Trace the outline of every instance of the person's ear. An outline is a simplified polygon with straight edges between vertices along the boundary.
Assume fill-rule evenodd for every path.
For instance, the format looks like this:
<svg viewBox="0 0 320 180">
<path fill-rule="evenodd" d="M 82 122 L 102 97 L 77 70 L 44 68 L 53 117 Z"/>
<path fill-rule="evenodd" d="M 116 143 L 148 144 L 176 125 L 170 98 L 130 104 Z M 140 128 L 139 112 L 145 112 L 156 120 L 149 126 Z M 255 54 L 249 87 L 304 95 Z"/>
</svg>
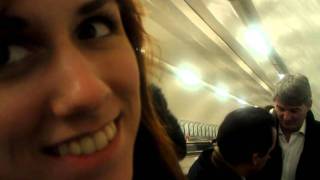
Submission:
<svg viewBox="0 0 320 180">
<path fill-rule="evenodd" d="M 312 100 L 310 100 L 307 104 L 307 106 L 309 109 L 310 110 L 312 106 Z"/>
</svg>

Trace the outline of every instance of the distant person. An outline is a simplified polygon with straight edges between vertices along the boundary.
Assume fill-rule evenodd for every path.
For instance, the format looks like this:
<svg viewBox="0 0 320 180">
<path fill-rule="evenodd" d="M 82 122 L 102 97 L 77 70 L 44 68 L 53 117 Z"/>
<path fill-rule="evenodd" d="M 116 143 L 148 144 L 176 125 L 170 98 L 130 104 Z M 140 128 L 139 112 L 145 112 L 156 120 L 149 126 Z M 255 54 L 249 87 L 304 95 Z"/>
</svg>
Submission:
<svg viewBox="0 0 320 180">
<path fill-rule="evenodd" d="M 247 176 L 260 170 L 269 158 L 270 153 L 274 147 L 276 142 L 276 128 L 273 116 L 264 109 L 252 107 L 248 107 L 242 108 L 233 111 L 226 116 L 219 128 L 214 147 L 203 151 L 200 156 L 191 167 L 188 174 L 189 180 L 243 180 Z"/>
<path fill-rule="evenodd" d="M 175 148 L 175 150 L 179 160 L 181 160 L 186 156 L 187 150 L 186 145 L 186 141 L 184 137 L 184 135 L 179 125 L 178 121 L 168 108 L 168 105 L 164 95 L 159 87 L 153 84 L 151 86 L 154 103 L 155 108 L 166 131 L 167 131 L 169 138 L 173 141 Z"/>
<path fill-rule="evenodd" d="M 320 148 L 318 144 L 320 136 L 320 122 L 315 121 L 313 114 L 311 111 L 312 103 L 312 95 L 309 82 L 306 76 L 299 74 L 288 74 L 276 84 L 274 95 L 275 114 L 279 123 L 278 130 L 278 136 L 277 145 L 274 151 L 271 155 L 272 157 L 263 170 L 256 177 L 257 180 L 301 180 L 320 179 L 319 168 L 314 164 L 320 162 Z"/>
</svg>

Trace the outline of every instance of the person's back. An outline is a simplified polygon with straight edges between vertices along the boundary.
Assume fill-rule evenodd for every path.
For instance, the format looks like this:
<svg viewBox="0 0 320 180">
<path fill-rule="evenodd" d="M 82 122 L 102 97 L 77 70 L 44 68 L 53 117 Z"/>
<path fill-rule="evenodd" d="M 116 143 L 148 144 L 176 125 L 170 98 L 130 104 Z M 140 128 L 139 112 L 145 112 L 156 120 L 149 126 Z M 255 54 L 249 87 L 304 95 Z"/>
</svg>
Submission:
<svg viewBox="0 0 320 180">
<path fill-rule="evenodd" d="M 235 110 L 228 114 L 220 126 L 218 132 L 216 143 L 213 148 L 203 151 L 200 156 L 192 166 L 189 171 L 188 176 L 190 180 L 212 179 L 219 180 L 240 180 L 249 175 L 261 169 L 268 159 L 269 154 L 275 145 L 276 137 L 275 122 L 273 116 L 265 110 L 261 108 L 247 107 Z"/>
</svg>

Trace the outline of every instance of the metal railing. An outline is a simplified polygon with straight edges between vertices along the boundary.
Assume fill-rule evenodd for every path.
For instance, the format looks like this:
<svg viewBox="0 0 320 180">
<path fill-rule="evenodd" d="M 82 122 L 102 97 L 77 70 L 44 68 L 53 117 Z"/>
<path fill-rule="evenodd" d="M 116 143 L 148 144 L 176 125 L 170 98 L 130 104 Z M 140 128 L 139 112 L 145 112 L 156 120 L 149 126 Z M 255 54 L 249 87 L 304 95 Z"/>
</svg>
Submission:
<svg viewBox="0 0 320 180">
<path fill-rule="evenodd" d="M 187 153 L 188 155 L 199 154 L 203 150 L 211 146 L 211 144 L 212 140 L 216 138 L 218 127 L 217 125 L 205 123 L 189 121 L 179 121 L 180 126 L 182 131 L 184 134 L 186 140 L 187 146 Z"/>
</svg>

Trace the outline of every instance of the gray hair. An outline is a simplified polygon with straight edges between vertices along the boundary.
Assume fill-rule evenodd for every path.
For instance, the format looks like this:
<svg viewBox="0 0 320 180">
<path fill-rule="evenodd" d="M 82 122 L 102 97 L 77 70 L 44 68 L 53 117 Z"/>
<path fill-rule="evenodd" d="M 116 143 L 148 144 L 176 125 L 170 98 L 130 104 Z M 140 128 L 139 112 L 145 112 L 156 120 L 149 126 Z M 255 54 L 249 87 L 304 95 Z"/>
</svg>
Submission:
<svg viewBox="0 0 320 180">
<path fill-rule="evenodd" d="M 276 86 L 273 98 L 274 100 L 278 100 L 282 103 L 289 105 L 294 105 L 311 104 L 312 93 L 311 92 L 311 88 L 307 77 L 301 74 L 288 74 L 276 84 Z"/>
</svg>

